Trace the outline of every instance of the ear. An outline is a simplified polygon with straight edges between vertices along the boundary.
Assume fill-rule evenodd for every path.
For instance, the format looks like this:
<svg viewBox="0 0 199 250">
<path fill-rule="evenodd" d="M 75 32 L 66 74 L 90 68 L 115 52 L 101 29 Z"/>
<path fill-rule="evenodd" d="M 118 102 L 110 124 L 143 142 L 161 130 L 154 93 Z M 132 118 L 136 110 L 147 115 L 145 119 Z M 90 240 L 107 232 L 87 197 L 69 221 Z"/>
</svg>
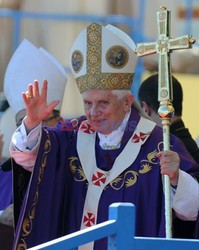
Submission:
<svg viewBox="0 0 199 250">
<path fill-rule="evenodd" d="M 129 111 L 134 101 L 134 95 L 132 94 L 130 94 L 126 96 L 125 99 L 124 106 L 124 110 L 125 112 Z"/>
<path fill-rule="evenodd" d="M 152 110 L 150 106 L 144 101 L 143 101 L 141 106 L 142 106 L 143 111 L 150 117 L 151 117 Z"/>
</svg>

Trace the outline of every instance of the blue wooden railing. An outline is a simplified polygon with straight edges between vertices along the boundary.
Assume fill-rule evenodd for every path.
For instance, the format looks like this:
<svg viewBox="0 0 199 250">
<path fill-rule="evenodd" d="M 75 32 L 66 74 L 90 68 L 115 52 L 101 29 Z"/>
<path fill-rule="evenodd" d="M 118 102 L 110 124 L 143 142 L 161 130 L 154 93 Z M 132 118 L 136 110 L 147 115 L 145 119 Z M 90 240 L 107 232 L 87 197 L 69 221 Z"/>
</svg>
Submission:
<svg viewBox="0 0 199 250">
<path fill-rule="evenodd" d="M 77 250 L 79 246 L 87 243 L 93 241 L 106 237 L 108 237 L 108 250 L 174 250 L 199 250 L 199 240 L 188 240 L 155 238 L 135 237 L 135 207 L 130 203 L 115 203 L 110 206 L 109 211 L 109 220 L 105 222 L 92 227 L 88 229 L 85 229 L 43 244 L 37 246 L 29 249 L 30 250 L 37 250 L 41 249 L 48 250 Z"/>
</svg>

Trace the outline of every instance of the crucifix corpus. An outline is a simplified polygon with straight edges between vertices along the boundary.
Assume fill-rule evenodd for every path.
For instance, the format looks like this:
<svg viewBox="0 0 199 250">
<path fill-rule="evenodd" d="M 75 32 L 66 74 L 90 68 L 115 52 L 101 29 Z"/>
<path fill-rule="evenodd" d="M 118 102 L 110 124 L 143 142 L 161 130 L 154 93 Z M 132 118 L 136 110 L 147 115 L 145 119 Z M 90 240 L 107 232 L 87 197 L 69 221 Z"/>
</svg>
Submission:
<svg viewBox="0 0 199 250">
<path fill-rule="evenodd" d="M 158 38 L 156 42 L 146 43 L 141 43 L 137 44 L 136 54 L 139 56 L 144 56 L 152 54 L 157 53 L 159 54 L 159 58 L 158 73 L 159 77 L 158 82 L 158 101 L 160 102 L 160 106 L 158 112 L 160 117 L 162 121 L 163 133 L 163 144 L 164 150 L 170 150 L 170 126 L 171 118 L 174 112 L 172 103 L 173 99 L 173 90 L 171 73 L 170 60 L 170 53 L 174 50 L 185 49 L 190 48 L 195 41 L 192 36 L 186 35 L 181 37 L 175 38 L 170 38 L 170 11 L 168 11 L 166 7 L 162 6 L 157 14 L 158 28 Z M 164 177 L 165 205 L 166 238 L 172 238 L 172 213 L 171 209 L 170 188 L 170 183 L 169 178 L 166 174 Z"/>
</svg>

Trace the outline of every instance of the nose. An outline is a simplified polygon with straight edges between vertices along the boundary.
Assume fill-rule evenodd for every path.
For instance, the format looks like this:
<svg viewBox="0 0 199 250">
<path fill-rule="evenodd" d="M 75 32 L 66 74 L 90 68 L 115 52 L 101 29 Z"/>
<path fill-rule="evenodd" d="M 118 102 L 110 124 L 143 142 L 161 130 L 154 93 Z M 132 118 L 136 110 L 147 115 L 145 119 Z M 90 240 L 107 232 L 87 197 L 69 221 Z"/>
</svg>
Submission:
<svg viewBox="0 0 199 250">
<path fill-rule="evenodd" d="M 93 117 L 99 116 L 100 114 L 100 112 L 97 106 L 95 105 L 93 105 L 90 111 L 90 115 Z"/>
</svg>

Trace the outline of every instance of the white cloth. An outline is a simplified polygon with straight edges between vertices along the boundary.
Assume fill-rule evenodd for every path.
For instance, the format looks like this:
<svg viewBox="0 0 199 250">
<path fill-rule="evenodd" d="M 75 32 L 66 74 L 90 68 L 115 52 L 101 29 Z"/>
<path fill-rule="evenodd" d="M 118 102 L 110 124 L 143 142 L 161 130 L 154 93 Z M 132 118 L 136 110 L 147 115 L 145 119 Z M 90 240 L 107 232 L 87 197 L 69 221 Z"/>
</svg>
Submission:
<svg viewBox="0 0 199 250">
<path fill-rule="evenodd" d="M 189 220 L 196 220 L 199 209 L 199 184 L 191 175 L 181 170 L 179 172 L 179 177 L 178 184 L 175 196 L 174 196 L 172 208 L 175 210 L 177 217 L 185 221 L 188 216 Z M 191 203 L 194 199 L 196 203 Z M 194 204 L 191 209 L 190 204 Z M 186 199 L 186 202 L 183 202 L 184 199 Z M 177 191 L 180 190 L 180 192 Z M 186 194 L 186 196 L 183 195 Z"/>
<path fill-rule="evenodd" d="M 26 129 L 24 123 L 24 119 L 21 126 L 19 126 L 13 135 L 9 150 L 10 150 L 11 157 L 16 161 L 16 163 L 20 165 L 25 169 L 32 172 L 35 164 L 38 151 L 41 138 L 41 124 L 40 124 L 35 128 L 28 134 L 27 135 Z"/>
<path fill-rule="evenodd" d="M 172 207 L 176 212 L 176 216 L 181 219 L 188 220 L 196 220 L 198 214 L 199 208 L 199 185 L 195 179 L 188 174 L 181 170 L 180 169 L 179 176 L 179 180 L 177 189 L 175 191 L 172 187 L 171 190 Z M 27 135 L 24 123 L 22 121 L 22 125 L 17 129 L 12 138 L 12 141 L 10 147 L 10 152 L 16 163 L 17 163 L 29 171 L 33 171 L 41 138 L 41 123 L 35 128 Z"/>
</svg>

